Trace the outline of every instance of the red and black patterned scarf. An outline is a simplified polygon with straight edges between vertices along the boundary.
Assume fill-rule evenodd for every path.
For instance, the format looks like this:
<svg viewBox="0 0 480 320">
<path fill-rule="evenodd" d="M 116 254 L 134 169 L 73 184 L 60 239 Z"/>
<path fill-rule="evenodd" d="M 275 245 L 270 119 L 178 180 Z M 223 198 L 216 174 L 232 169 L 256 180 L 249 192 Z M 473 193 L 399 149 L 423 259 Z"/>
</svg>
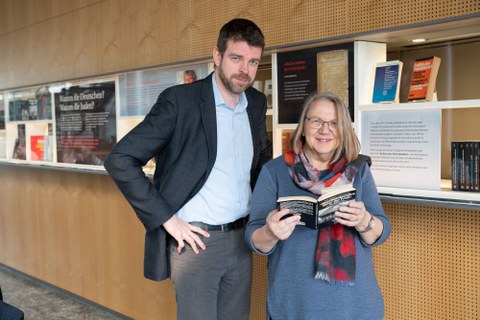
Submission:
<svg viewBox="0 0 480 320">
<path fill-rule="evenodd" d="M 318 233 L 317 247 L 315 257 L 315 271 L 314 278 L 323 280 L 332 284 L 345 285 L 353 285 L 355 280 L 356 250 L 354 236 L 354 228 L 347 227 L 341 224 L 332 224 L 334 225 L 320 227 Z M 291 176 L 296 185 L 317 195 L 321 195 L 323 190 L 326 188 L 352 183 L 355 176 L 358 170 L 358 160 L 347 164 L 346 158 L 342 157 L 334 163 L 330 164 L 328 170 L 322 171 L 318 170 L 309 163 L 303 151 L 300 155 L 290 151 L 284 154 L 284 158 L 289 170 Z"/>
</svg>

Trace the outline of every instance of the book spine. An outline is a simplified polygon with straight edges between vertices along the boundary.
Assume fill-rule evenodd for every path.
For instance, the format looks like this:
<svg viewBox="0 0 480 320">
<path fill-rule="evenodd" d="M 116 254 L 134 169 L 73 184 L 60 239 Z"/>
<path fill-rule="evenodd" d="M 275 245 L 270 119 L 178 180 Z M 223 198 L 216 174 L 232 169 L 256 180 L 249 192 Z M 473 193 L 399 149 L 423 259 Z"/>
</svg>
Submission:
<svg viewBox="0 0 480 320">
<path fill-rule="evenodd" d="M 460 155 L 459 160 L 460 158 L 459 170 L 460 168 L 459 177 L 459 190 L 465 191 L 465 180 L 466 182 L 465 173 L 465 144 L 464 142 L 460 142 L 459 145 L 459 151 Z"/>
<path fill-rule="evenodd" d="M 304 224 L 304 226 L 305 226 L 312 229 L 317 229 L 318 224 L 317 223 L 316 214 L 314 213 L 318 212 L 318 205 L 316 204 L 314 204 L 313 212 L 305 212 L 301 214 L 301 219 L 300 223 Z"/>
<path fill-rule="evenodd" d="M 451 145 L 451 183 L 452 181 L 451 187 L 453 191 L 458 190 L 459 190 L 459 188 L 458 181 L 459 183 L 458 174 L 458 167 L 459 161 L 458 156 L 459 158 L 458 151 L 458 142 L 452 140 Z"/>
<path fill-rule="evenodd" d="M 479 169 L 480 163 L 480 141 L 475 141 L 477 142 L 473 142 L 473 147 L 472 151 L 473 155 L 473 191 L 479 192 L 480 190 L 480 173 Z"/>
<path fill-rule="evenodd" d="M 470 191 L 471 184 L 470 179 L 471 178 L 470 173 L 470 167 L 471 169 L 470 162 L 470 142 L 465 142 L 464 145 L 464 166 L 465 176 L 464 191 Z"/>
<path fill-rule="evenodd" d="M 468 177 L 469 175 L 468 182 L 468 190 L 473 191 L 474 189 L 474 163 L 473 158 L 474 160 L 473 151 L 473 142 L 468 142 L 467 144 L 468 164 Z"/>
</svg>

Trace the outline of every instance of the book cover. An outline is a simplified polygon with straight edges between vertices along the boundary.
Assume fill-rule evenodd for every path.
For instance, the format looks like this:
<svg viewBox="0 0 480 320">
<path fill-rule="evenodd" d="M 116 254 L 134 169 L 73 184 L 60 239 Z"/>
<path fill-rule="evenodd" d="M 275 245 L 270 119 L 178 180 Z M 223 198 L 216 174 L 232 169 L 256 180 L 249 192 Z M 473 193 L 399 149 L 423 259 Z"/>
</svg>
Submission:
<svg viewBox="0 0 480 320">
<path fill-rule="evenodd" d="M 282 130 L 282 154 L 283 154 L 291 150 L 290 145 L 291 139 L 294 133 L 294 130 L 289 129 L 286 129 Z"/>
<path fill-rule="evenodd" d="M 399 103 L 399 98 L 400 82 L 403 65 L 403 63 L 399 60 L 377 63 L 375 71 L 374 84 L 372 100 L 373 103 Z"/>
<path fill-rule="evenodd" d="M 50 122 L 48 125 L 48 135 L 44 136 L 44 145 L 43 160 L 46 161 L 53 161 L 53 126 Z"/>
<path fill-rule="evenodd" d="M 31 160 L 44 160 L 45 140 L 46 136 L 42 135 L 37 135 L 33 136 L 30 136 L 30 142 Z"/>
<path fill-rule="evenodd" d="M 312 229 L 316 229 L 321 226 L 331 225 L 335 223 L 335 218 L 334 214 L 340 206 L 346 206 L 350 201 L 355 200 L 356 190 L 351 183 L 350 184 L 330 189 L 318 198 L 306 196 L 291 196 L 279 197 L 277 200 L 277 206 L 279 210 L 286 208 L 290 209 L 292 214 L 300 214 L 301 216 L 300 224 Z"/>
<path fill-rule="evenodd" d="M 17 137 L 15 141 L 12 157 L 14 159 L 26 160 L 26 147 L 25 124 L 19 124 L 17 127 Z"/>
<path fill-rule="evenodd" d="M 421 101 L 432 101 L 435 92 L 436 80 L 440 66 L 441 58 L 434 56 L 433 57 L 418 59 L 415 61 L 411 78 L 408 97 L 408 102 Z"/>
</svg>

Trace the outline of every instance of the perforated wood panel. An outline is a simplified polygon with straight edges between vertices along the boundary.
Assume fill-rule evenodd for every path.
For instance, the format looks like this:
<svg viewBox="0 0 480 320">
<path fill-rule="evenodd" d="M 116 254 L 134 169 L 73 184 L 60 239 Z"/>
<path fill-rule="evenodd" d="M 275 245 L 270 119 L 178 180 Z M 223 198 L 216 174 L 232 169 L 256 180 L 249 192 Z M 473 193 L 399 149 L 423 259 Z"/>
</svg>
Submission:
<svg viewBox="0 0 480 320">
<path fill-rule="evenodd" d="M 361 33 L 469 15 L 480 12 L 480 0 L 396 0 L 372 1 L 354 0 L 332 1 L 323 0 L 291 1 L 287 0 L 269 1 L 257 1 L 239 0 L 235 1 L 149 0 L 81 0 L 77 1 L 49 0 L 2 0 L 0 4 L 0 89 L 25 86 L 40 83 L 45 83 L 120 71 L 211 57 L 219 29 L 225 22 L 235 17 L 250 18 L 263 29 L 267 42 L 267 48 L 297 43 L 322 40 Z"/>
<path fill-rule="evenodd" d="M 391 203 L 384 203 L 384 207 L 392 223 L 392 234 L 388 241 L 374 250 L 376 273 L 385 299 L 387 319 L 463 319 L 480 319 L 480 212 L 467 210 Z"/>
<path fill-rule="evenodd" d="M 250 320 L 266 320 L 266 299 L 268 287 L 267 280 L 268 275 L 267 270 L 267 257 L 254 254 L 253 259 L 253 280 L 251 296 L 251 309 Z"/>
<path fill-rule="evenodd" d="M 384 202 L 384 207 L 392 223 L 392 234 L 388 241 L 374 250 L 375 271 L 384 297 L 386 310 L 386 320 L 410 320 L 415 319 L 430 320 L 476 320 L 480 318 L 480 212 L 475 211 Z M 252 295 L 252 310 L 251 319 L 265 320 L 265 309 L 267 285 L 266 257 L 254 255 L 254 283 Z"/>
<path fill-rule="evenodd" d="M 107 176 L 46 170 L 0 166 L 0 179 L 4 188 L 0 194 L 0 262 L 125 314 L 144 319 L 156 319 L 159 313 L 165 315 L 167 319 L 174 318 L 176 307 L 171 282 L 156 283 L 142 279 L 143 229 L 123 197 Z M 384 207 L 392 223 L 392 234 L 388 241 L 374 250 L 375 269 L 386 304 L 386 319 L 426 319 L 471 320 L 480 318 L 480 211 L 475 211 L 385 202 Z M 267 258 L 254 254 L 254 278 L 252 296 L 251 319 L 264 320 L 267 288 Z"/>
</svg>

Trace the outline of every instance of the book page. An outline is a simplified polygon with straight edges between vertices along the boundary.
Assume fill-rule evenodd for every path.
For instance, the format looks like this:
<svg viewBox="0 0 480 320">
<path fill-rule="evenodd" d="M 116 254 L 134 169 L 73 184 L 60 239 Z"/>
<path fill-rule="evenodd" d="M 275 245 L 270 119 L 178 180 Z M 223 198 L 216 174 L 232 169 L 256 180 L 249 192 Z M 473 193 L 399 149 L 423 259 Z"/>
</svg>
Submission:
<svg viewBox="0 0 480 320">
<path fill-rule="evenodd" d="M 348 184 L 344 185 L 333 187 L 323 189 L 322 194 L 319 198 L 319 201 L 321 201 L 325 199 L 341 193 L 350 191 L 355 189 L 353 186 L 353 184 Z"/>
<path fill-rule="evenodd" d="M 344 101 L 348 104 L 348 50 L 335 50 L 331 51 L 319 52 L 317 55 L 317 84 L 318 92 L 330 91 L 336 94 Z"/>
</svg>

